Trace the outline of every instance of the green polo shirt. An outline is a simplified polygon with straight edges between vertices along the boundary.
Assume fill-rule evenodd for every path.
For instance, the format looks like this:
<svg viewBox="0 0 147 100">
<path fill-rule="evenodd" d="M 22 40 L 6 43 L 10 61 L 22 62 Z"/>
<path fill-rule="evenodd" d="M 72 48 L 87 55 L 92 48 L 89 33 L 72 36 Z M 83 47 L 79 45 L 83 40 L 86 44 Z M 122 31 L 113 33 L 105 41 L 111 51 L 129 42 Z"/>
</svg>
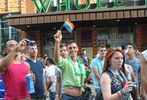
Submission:
<svg viewBox="0 0 147 100">
<path fill-rule="evenodd" d="M 85 67 L 83 63 L 81 62 L 80 61 L 82 68 L 83 72 L 82 75 L 76 75 L 74 69 L 73 65 L 74 63 L 69 55 L 68 57 L 64 59 L 65 58 L 60 57 L 60 61 L 58 62 L 57 63 L 58 68 L 59 67 L 62 72 L 62 75 L 64 88 L 70 88 L 79 87 L 80 88 L 84 86 L 85 72 Z M 80 69 L 79 66 L 78 68 Z"/>
</svg>

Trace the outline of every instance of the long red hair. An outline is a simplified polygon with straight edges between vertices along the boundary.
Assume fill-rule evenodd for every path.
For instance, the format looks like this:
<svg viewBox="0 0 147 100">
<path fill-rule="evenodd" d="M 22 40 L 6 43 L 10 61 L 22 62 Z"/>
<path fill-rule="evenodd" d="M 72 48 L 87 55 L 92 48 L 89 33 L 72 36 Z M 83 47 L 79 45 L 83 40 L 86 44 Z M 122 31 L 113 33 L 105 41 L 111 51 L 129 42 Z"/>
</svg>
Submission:
<svg viewBox="0 0 147 100">
<path fill-rule="evenodd" d="M 109 61 L 116 52 L 120 52 L 123 56 L 123 63 L 121 69 L 125 76 L 127 76 L 124 65 L 125 63 L 125 56 L 122 50 L 118 49 L 118 48 L 114 50 L 113 50 L 110 48 L 109 48 L 106 54 L 104 63 L 103 72 L 101 73 L 103 73 L 109 68 L 107 67 L 111 67 Z"/>
</svg>

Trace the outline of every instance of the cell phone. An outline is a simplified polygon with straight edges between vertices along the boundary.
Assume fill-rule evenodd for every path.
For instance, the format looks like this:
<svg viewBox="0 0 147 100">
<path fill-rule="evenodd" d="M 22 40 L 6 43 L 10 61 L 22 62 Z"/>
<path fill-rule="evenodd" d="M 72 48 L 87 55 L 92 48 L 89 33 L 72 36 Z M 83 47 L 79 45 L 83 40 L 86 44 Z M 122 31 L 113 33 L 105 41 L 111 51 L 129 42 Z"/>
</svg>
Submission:
<svg viewBox="0 0 147 100">
<path fill-rule="evenodd" d="M 138 82 L 137 84 L 137 82 L 134 82 L 129 85 L 133 85 L 135 87 L 137 87 Z"/>
<path fill-rule="evenodd" d="M 27 41 L 27 46 L 35 46 L 36 44 L 36 42 L 34 41 Z"/>
</svg>

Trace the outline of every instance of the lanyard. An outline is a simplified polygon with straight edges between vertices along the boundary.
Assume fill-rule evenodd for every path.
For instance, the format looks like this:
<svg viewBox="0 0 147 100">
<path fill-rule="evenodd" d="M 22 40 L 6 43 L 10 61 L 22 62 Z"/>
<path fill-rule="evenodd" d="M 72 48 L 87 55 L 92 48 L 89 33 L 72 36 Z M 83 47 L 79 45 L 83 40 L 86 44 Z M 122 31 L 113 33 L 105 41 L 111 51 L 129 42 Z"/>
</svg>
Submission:
<svg viewBox="0 0 147 100">
<path fill-rule="evenodd" d="M 74 62 L 73 65 L 74 71 L 76 75 L 81 75 L 83 72 L 83 70 L 79 59 L 77 58 L 78 65 L 80 68 L 80 73 L 78 73 L 75 67 Z"/>
<path fill-rule="evenodd" d="M 108 72 L 110 72 L 115 78 L 118 79 L 122 84 L 123 85 L 123 88 L 127 82 L 127 80 L 123 72 L 121 71 L 121 69 L 118 69 L 119 72 L 121 74 L 118 76 L 115 73 L 109 66 L 107 70 Z M 131 100 L 129 99 L 129 94 L 128 93 L 124 96 L 124 100 Z M 122 75 L 120 76 L 120 75 Z M 121 76 L 123 76 L 121 77 Z M 123 77 L 123 78 L 122 77 Z"/>
<path fill-rule="evenodd" d="M 80 84 L 77 85 L 80 87 L 80 91 L 82 87 L 83 74 L 83 70 L 79 59 L 77 58 L 78 65 L 80 69 L 80 73 L 78 73 L 73 62 L 74 73 L 75 72 L 74 78 L 76 79 L 76 83 L 78 83 L 78 81 L 75 75 L 81 76 L 81 77 L 80 81 L 81 80 Z"/>
<path fill-rule="evenodd" d="M 110 67 L 108 67 L 108 71 L 117 79 L 122 83 L 123 86 L 125 86 L 126 83 L 127 83 L 127 80 L 123 72 L 121 71 L 121 69 L 118 69 L 119 73 L 121 74 L 121 76 L 120 75 L 118 77 L 115 73 Z M 122 77 L 121 76 L 122 76 Z"/>
</svg>

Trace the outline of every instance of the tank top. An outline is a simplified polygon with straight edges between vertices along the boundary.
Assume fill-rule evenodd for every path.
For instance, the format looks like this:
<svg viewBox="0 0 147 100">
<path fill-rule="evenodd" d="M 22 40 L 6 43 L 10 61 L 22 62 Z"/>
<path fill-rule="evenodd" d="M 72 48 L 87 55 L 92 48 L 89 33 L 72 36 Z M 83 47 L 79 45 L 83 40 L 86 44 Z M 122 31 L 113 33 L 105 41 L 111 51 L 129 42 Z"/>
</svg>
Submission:
<svg viewBox="0 0 147 100">
<path fill-rule="evenodd" d="M 121 89 L 123 88 L 123 87 L 120 81 L 117 80 L 110 72 L 106 71 L 105 73 L 107 73 L 110 77 L 112 81 L 111 84 L 111 93 L 113 94 L 117 92 Z M 120 100 L 129 100 L 129 96 L 127 99 L 125 99 L 125 96 L 123 96 Z"/>
<path fill-rule="evenodd" d="M 106 72 L 110 77 L 112 81 L 111 84 L 111 90 L 112 94 L 116 93 L 118 91 L 123 88 L 121 84 L 121 82 L 120 82 L 113 76 L 112 75 L 112 74 L 106 71 Z"/>
<path fill-rule="evenodd" d="M 23 99 L 29 97 L 29 95 L 27 89 L 26 79 L 25 78 L 26 74 L 30 73 L 29 72 L 29 70 L 27 66 L 21 61 L 21 62 L 22 63 L 18 64 L 11 63 L 8 67 L 4 74 L 2 74 L 2 78 L 5 88 L 5 100 L 10 100 Z"/>
</svg>

